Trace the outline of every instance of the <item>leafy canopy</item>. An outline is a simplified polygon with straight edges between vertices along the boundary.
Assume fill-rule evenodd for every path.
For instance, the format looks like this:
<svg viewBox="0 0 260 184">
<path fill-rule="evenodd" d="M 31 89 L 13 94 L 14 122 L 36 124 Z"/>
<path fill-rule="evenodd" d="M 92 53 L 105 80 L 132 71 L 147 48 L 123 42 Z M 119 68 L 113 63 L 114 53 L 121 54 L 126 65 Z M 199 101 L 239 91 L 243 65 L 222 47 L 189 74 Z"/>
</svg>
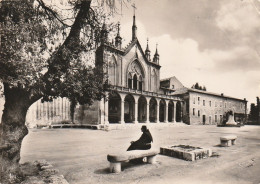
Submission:
<svg viewBox="0 0 260 184">
<path fill-rule="evenodd" d="M 64 10 L 55 5 L 49 5 L 41 0 L 24 0 L 22 1 L 4 1 L 0 2 L 0 25 L 1 29 L 0 70 L 0 82 L 2 82 L 10 88 L 20 88 L 30 93 L 31 97 L 37 99 L 43 97 L 43 100 L 50 100 L 58 96 L 65 97 L 82 103 L 87 103 L 91 104 L 93 100 L 100 99 L 103 95 L 103 82 L 104 74 L 99 70 L 93 67 L 93 57 L 88 53 L 96 47 L 99 41 L 103 11 L 99 6 L 89 8 L 89 10 L 80 14 L 83 5 L 87 0 L 72 0 L 62 4 L 68 5 L 71 8 Z M 85 20 L 83 22 L 77 21 L 77 17 Z M 57 13 L 63 11 L 63 15 Z M 115 2 L 112 0 L 106 3 Z M 78 30 L 80 34 L 76 34 Z M 114 6 L 114 4 L 109 5 Z"/>
</svg>

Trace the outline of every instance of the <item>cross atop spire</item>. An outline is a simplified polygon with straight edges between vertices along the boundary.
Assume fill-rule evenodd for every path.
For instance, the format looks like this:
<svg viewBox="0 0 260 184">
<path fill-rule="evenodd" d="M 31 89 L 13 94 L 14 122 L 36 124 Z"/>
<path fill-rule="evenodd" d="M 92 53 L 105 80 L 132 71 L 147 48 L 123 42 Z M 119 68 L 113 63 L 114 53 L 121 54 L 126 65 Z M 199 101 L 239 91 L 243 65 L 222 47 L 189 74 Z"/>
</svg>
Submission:
<svg viewBox="0 0 260 184">
<path fill-rule="evenodd" d="M 137 9 L 134 2 L 132 5 L 134 13 L 134 17 L 135 15 L 135 10 Z"/>
</svg>

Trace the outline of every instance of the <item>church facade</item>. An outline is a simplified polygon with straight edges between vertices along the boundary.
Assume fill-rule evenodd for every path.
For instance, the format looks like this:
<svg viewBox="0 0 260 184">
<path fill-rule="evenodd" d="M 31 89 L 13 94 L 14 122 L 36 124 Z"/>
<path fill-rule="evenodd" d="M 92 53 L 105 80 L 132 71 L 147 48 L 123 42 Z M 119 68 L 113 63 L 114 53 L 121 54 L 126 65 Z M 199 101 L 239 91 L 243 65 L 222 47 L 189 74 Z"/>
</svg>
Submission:
<svg viewBox="0 0 260 184">
<path fill-rule="evenodd" d="M 122 48 L 122 39 L 120 35 L 120 29 L 118 24 L 118 31 L 113 44 L 108 41 L 108 33 L 105 23 L 103 26 L 101 34 L 101 44 L 96 51 L 96 67 L 102 67 L 107 75 L 107 79 L 109 88 L 107 91 L 107 98 L 100 101 L 96 102 L 91 106 L 79 107 L 76 111 L 75 120 L 81 120 L 77 123 L 89 124 L 90 123 L 101 125 L 126 124 L 151 123 L 169 123 L 182 122 L 182 114 L 183 102 L 182 98 L 166 94 L 160 87 L 160 69 L 158 48 L 152 58 L 148 43 L 145 51 L 143 51 L 136 34 L 137 28 L 134 15 L 133 19 L 132 32 L 132 39 L 128 45 L 124 48 Z M 81 114 L 85 117 L 80 117 Z"/>
</svg>

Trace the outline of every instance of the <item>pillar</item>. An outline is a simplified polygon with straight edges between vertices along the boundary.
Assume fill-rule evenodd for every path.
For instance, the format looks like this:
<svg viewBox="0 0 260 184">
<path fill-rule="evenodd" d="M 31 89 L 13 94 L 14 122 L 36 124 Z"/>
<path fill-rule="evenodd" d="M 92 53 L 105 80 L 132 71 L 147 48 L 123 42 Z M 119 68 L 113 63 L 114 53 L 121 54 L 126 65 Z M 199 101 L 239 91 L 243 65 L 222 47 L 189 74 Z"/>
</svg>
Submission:
<svg viewBox="0 0 260 184">
<path fill-rule="evenodd" d="M 138 102 L 139 96 L 135 95 L 133 95 L 135 102 L 135 107 L 134 111 L 135 109 L 134 118 L 134 123 L 137 124 L 138 122 Z"/>
<path fill-rule="evenodd" d="M 134 111 L 135 109 L 134 119 L 134 123 L 137 124 L 138 122 L 138 102 L 135 102 L 135 107 Z"/>
<path fill-rule="evenodd" d="M 146 114 L 146 123 L 150 123 L 149 118 L 149 113 L 150 107 L 149 109 L 150 101 L 151 98 L 150 97 L 146 97 L 147 105 L 146 111 L 147 109 Z"/>
<path fill-rule="evenodd" d="M 176 108 L 177 102 L 176 101 L 172 102 L 174 103 L 174 112 L 173 123 L 176 123 Z"/>
<path fill-rule="evenodd" d="M 109 111 L 108 106 L 108 101 L 109 103 L 108 99 L 109 101 L 108 94 L 107 92 L 106 95 L 106 96 L 104 100 L 104 105 L 105 109 L 104 110 L 104 124 L 109 124 L 108 117 L 109 113 L 108 115 L 108 109 Z"/>
<path fill-rule="evenodd" d="M 160 123 L 159 118 L 160 102 L 160 99 L 156 99 L 157 103 L 157 116 L 156 123 Z"/>
<path fill-rule="evenodd" d="M 123 124 L 125 123 L 124 118 L 124 104 L 125 100 L 124 102 L 125 96 L 125 94 L 120 94 L 121 100 L 121 118 L 120 123 Z"/>
<path fill-rule="evenodd" d="M 164 122 L 167 123 L 168 123 L 168 106 L 169 100 L 165 100 L 165 110 L 164 114 L 165 118 L 164 116 Z"/>
<path fill-rule="evenodd" d="M 104 124 L 105 121 L 104 120 L 105 111 L 104 110 L 104 98 L 102 98 L 99 102 L 99 122 L 100 124 Z"/>
</svg>

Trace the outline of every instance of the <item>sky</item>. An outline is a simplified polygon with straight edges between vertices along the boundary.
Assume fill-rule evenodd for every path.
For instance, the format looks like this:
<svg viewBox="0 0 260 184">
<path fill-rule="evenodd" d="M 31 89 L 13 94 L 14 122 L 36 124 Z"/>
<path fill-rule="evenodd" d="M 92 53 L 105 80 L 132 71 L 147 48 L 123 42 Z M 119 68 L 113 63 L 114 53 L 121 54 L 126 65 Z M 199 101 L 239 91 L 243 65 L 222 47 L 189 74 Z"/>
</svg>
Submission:
<svg viewBox="0 0 260 184">
<path fill-rule="evenodd" d="M 121 35 L 123 38 L 123 45 L 127 45 L 131 38 L 131 30 L 133 15 L 133 9 L 131 5 L 134 3 L 137 8 L 135 12 L 137 23 L 137 36 L 144 51 L 146 47 L 147 39 L 149 37 L 149 45 L 152 55 L 154 55 L 157 42 L 160 56 L 161 74 L 161 79 L 173 76 L 176 76 L 186 87 L 190 87 L 197 82 L 201 85 L 206 86 L 207 91 L 213 92 L 242 99 L 245 98 L 251 103 L 256 103 L 256 96 L 260 96 L 260 0 L 156 0 L 132 0 L 127 6 L 123 6 L 122 10 L 118 11 L 123 15 L 115 15 L 114 21 L 120 21 L 121 25 Z"/>
</svg>

